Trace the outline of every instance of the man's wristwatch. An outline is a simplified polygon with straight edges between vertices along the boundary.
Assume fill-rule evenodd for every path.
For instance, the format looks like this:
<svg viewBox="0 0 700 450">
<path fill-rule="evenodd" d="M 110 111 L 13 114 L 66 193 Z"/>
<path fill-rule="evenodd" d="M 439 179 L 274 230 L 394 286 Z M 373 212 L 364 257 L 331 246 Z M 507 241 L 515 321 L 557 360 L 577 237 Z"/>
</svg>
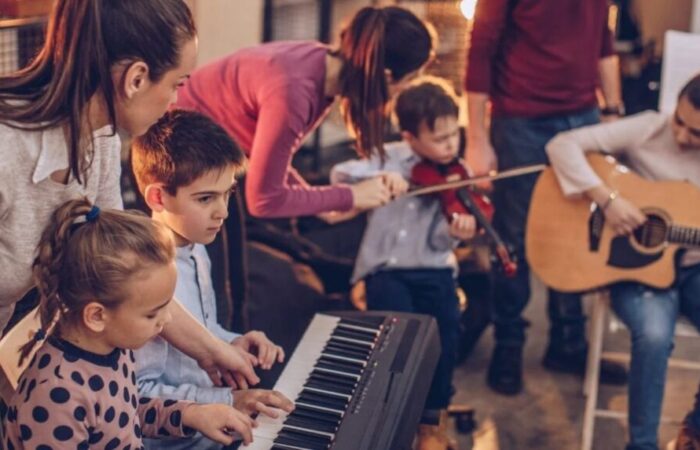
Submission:
<svg viewBox="0 0 700 450">
<path fill-rule="evenodd" d="M 624 104 L 621 103 L 616 105 L 611 106 L 609 105 L 605 107 L 600 110 L 601 115 L 606 116 L 610 116 L 614 115 L 619 116 L 621 117 L 625 115 L 625 109 Z"/>
</svg>

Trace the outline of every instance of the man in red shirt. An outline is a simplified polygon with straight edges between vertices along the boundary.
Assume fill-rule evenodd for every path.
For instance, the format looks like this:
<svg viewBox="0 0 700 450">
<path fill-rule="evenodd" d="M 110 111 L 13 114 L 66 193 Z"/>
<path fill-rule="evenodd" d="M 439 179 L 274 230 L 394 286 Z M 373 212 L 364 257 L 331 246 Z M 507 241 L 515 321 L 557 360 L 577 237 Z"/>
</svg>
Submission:
<svg viewBox="0 0 700 450">
<path fill-rule="evenodd" d="M 606 0 L 481 0 L 477 6 L 468 59 L 466 85 L 469 119 L 468 163 L 476 174 L 547 162 L 544 146 L 558 132 L 599 122 L 599 113 L 596 90 L 599 85 L 605 102 L 604 113 L 622 114 L 617 57 L 613 54 L 611 33 L 608 24 L 608 5 Z M 536 174 L 497 182 L 494 186 L 495 226 L 503 238 L 514 248 L 519 260 L 519 270 L 514 278 L 496 274 L 493 304 L 496 343 L 488 374 L 488 385 L 496 391 L 510 396 L 522 391 L 522 351 L 527 323 L 521 316 L 530 296 L 529 269 L 525 261 L 524 240 L 525 223 Z M 584 374 L 587 348 L 580 296 L 550 291 L 548 309 L 551 324 L 549 345 L 542 363 L 551 370 Z M 627 375 L 620 366 L 607 364 L 602 367 L 602 381 L 623 383 Z M 490 130 L 487 121 L 487 103 L 491 104 Z"/>
</svg>

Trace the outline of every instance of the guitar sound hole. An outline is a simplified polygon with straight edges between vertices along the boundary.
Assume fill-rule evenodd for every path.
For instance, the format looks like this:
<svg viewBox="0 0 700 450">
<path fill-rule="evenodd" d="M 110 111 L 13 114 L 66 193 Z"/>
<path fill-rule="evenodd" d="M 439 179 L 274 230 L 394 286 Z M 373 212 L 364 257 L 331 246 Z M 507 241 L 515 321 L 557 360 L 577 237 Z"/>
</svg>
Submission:
<svg viewBox="0 0 700 450">
<path fill-rule="evenodd" d="M 647 214 L 647 221 L 641 226 L 635 229 L 633 233 L 636 241 L 641 245 L 645 247 L 652 248 L 661 245 L 666 241 L 667 229 L 667 223 L 661 216 L 654 214 Z"/>
</svg>

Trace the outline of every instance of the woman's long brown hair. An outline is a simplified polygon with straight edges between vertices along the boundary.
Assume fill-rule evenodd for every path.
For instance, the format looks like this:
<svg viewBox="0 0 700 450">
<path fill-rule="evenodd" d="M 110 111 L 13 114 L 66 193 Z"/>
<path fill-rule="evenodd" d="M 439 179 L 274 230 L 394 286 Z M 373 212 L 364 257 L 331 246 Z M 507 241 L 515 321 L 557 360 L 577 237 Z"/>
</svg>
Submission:
<svg viewBox="0 0 700 450">
<path fill-rule="evenodd" d="M 115 88 L 112 78 L 112 69 L 116 63 L 143 61 L 149 66 L 149 77 L 155 82 L 167 71 L 177 66 L 183 44 L 195 36 L 196 32 L 190 11 L 182 0 L 57 0 L 49 20 L 43 48 L 28 66 L 14 73 L 0 77 L 0 123 L 21 129 L 41 130 L 65 125 L 68 141 L 70 174 L 81 183 L 91 162 L 92 141 L 91 126 L 86 126 L 88 102 L 98 90 L 103 96 L 114 133 L 117 127 L 114 102 Z"/>
<path fill-rule="evenodd" d="M 347 127 L 356 139 L 356 149 L 361 156 L 368 156 L 376 151 L 383 159 L 384 151 L 383 144 L 387 114 L 386 105 L 390 102 L 386 70 L 388 69 L 392 81 L 399 81 L 408 74 L 419 69 L 428 62 L 433 52 L 433 36 L 427 25 L 408 10 L 398 7 L 365 7 L 360 10 L 341 33 L 340 48 L 334 53 L 344 61 L 339 76 L 341 108 Z"/>
</svg>

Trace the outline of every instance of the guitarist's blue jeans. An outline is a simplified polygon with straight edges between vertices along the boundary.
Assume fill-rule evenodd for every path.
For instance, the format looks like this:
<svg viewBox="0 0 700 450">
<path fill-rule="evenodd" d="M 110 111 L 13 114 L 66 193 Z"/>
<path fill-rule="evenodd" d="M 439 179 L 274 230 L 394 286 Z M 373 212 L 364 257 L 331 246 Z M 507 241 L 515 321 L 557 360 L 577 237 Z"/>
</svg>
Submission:
<svg viewBox="0 0 700 450">
<path fill-rule="evenodd" d="M 518 271 L 515 277 L 509 279 L 500 273 L 496 273 L 494 283 L 493 316 L 497 345 L 522 346 L 525 340 L 525 329 L 527 322 L 521 317 L 530 297 L 530 272 L 525 259 L 524 237 L 527 213 L 537 174 L 533 174 L 507 179 L 494 183 L 493 203 L 495 208 L 494 225 L 505 242 L 511 245 L 518 259 Z M 493 117 L 491 128 L 491 141 L 498 159 L 498 167 L 500 171 L 517 167 L 548 162 L 544 145 L 559 132 L 597 123 L 599 118 L 597 108 L 566 115 L 535 118 L 511 117 Z M 550 320 L 550 350 L 557 354 L 572 354 L 586 351 L 585 320 L 579 295 L 565 294 L 549 290 L 548 313 Z"/>
<path fill-rule="evenodd" d="M 629 441 L 628 450 L 657 450 L 658 430 L 666 377 L 668 359 L 673 348 L 673 343 L 675 323 L 679 313 L 687 316 L 700 330 L 700 264 L 689 268 L 681 269 L 678 273 L 676 284 L 670 289 L 662 290 L 654 289 L 635 283 L 620 283 L 611 287 L 612 306 L 616 314 L 627 326 L 630 332 L 632 344 L 631 363 L 629 374 Z M 696 410 L 689 415 L 690 426 L 700 431 L 700 404 L 696 404 Z"/>
</svg>

